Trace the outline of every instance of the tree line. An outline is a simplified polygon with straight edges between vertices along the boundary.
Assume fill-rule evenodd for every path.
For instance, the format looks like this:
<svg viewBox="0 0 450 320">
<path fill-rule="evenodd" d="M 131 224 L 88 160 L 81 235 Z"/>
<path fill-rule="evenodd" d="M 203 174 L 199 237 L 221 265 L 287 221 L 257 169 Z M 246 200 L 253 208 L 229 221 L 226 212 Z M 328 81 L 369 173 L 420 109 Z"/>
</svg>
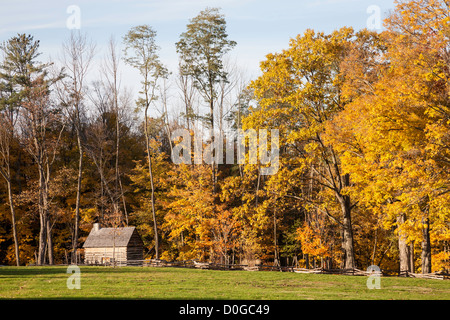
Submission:
<svg viewBox="0 0 450 320">
<path fill-rule="evenodd" d="M 278 53 L 269 53 L 261 64 L 261 75 L 249 82 L 227 56 L 237 43 L 228 38 L 225 18 L 217 8 L 207 8 L 189 22 L 176 45 L 180 66 L 173 75 L 160 60 L 155 30 L 147 24 L 131 28 L 122 39 L 124 50 L 120 52 L 116 41 L 112 38 L 101 65 L 98 80 L 88 81 L 96 48 L 84 34 L 75 33 L 64 43 L 57 63 L 39 63 L 39 42 L 30 35 L 20 34 L 3 43 L 0 71 L 0 172 L 4 183 L 0 185 L 3 202 L 0 208 L 0 262 L 11 264 L 78 263 L 82 244 L 95 221 L 109 227 L 136 225 L 144 241 L 146 258 L 208 261 L 220 263 L 250 263 L 260 260 L 277 265 L 295 264 L 306 267 L 345 268 L 366 268 L 372 264 L 390 270 L 428 273 L 450 268 L 450 194 L 449 190 L 450 138 L 450 32 L 449 1 L 443 0 L 398 1 L 396 8 L 385 21 L 385 31 L 356 30 L 346 27 L 327 33 L 308 30 L 290 40 L 288 48 Z M 267 164 L 260 159 L 256 162 L 232 163 L 218 160 L 220 146 L 215 139 L 249 129 L 278 129 L 278 171 L 271 175 L 261 174 Z M 209 163 L 175 164 L 171 161 L 172 152 L 182 139 L 171 134 L 179 129 L 186 129 L 193 136 L 202 131 L 202 147 L 215 150 Z M 135 68 L 140 80 L 139 93 L 132 93 L 121 84 L 120 70 L 125 65 Z M 177 109 L 169 92 L 176 92 Z M 196 157 L 193 144 L 188 157 Z"/>
</svg>

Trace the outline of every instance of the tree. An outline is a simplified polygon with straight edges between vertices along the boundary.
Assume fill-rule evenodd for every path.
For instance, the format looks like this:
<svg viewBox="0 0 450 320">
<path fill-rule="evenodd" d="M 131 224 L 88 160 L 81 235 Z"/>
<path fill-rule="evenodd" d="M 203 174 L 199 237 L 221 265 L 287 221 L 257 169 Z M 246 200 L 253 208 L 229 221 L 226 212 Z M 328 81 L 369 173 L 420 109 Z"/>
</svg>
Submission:
<svg viewBox="0 0 450 320">
<path fill-rule="evenodd" d="M 422 243 L 422 273 L 431 272 L 432 239 L 446 239 L 448 234 L 448 210 L 443 207 L 448 201 L 448 150 L 445 146 L 448 142 L 448 120 L 448 67 L 448 15 L 448 4 L 444 1 L 400 1 L 394 13 L 386 20 L 387 31 L 380 36 L 381 51 L 374 46 L 358 47 L 358 53 L 365 58 L 348 61 L 348 94 L 353 98 L 343 112 L 329 123 L 328 133 L 334 137 L 330 141 L 340 153 L 343 170 L 350 173 L 354 184 L 352 193 L 369 212 L 380 216 L 385 230 L 395 228 L 398 237 L 399 263 L 400 272 L 414 272 L 414 243 Z"/>
<path fill-rule="evenodd" d="M 98 185 L 100 190 L 97 197 L 100 214 L 99 220 L 107 225 L 111 225 L 115 227 L 119 226 L 123 221 L 119 203 L 121 196 L 120 192 L 116 187 L 118 183 L 117 178 L 116 156 L 117 146 L 117 127 L 116 110 L 114 102 L 114 94 L 107 83 L 98 81 L 93 84 L 92 91 L 90 98 L 94 108 L 88 126 L 89 130 L 86 131 L 86 137 L 85 148 L 86 152 L 96 168 L 95 173 L 90 173 L 95 175 L 99 178 Z M 122 129 L 119 124 L 119 131 Z"/>
<path fill-rule="evenodd" d="M 187 24 L 187 31 L 180 35 L 180 39 L 176 44 L 177 51 L 180 56 L 180 66 L 182 74 L 191 77 L 194 81 L 194 85 L 199 91 L 206 103 L 208 103 L 210 111 L 208 117 L 209 126 L 211 131 L 211 146 L 214 146 L 214 130 L 215 126 L 214 119 L 215 100 L 218 96 L 217 84 L 227 82 L 227 73 L 224 69 L 223 62 L 224 55 L 232 49 L 236 44 L 236 42 L 229 40 L 226 31 L 226 21 L 217 8 L 207 8 Z M 213 191 L 216 192 L 216 158 L 213 154 L 213 160 L 211 165 L 212 171 Z"/>
<path fill-rule="evenodd" d="M 11 167 L 11 153 L 15 138 L 15 128 L 20 100 L 14 79 L 14 75 L 15 71 L 12 64 L 15 58 L 8 46 L 4 44 L 0 47 L 5 55 L 5 59 L 0 66 L 0 117 L 0 173 L 4 179 L 7 185 L 8 197 L 11 214 L 12 228 L 14 241 L 16 265 L 20 266 L 19 244 L 16 225 L 16 215 L 13 197 Z"/>
<path fill-rule="evenodd" d="M 103 66 L 103 75 L 111 96 L 112 109 L 115 117 L 115 131 L 116 135 L 115 148 L 115 191 L 117 203 L 115 207 L 119 207 L 118 201 L 122 198 L 123 207 L 126 223 L 128 226 L 128 215 L 122 182 L 122 179 L 119 164 L 120 157 L 121 119 L 124 115 L 128 103 L 126 94 L 121 94 L 121 87 L 119 73 L 120 58 L 117 51 L 117 44 L 112 36 L 109 42 L 109 50 Z"/>
<path fill-rule="evenodd" d="M 399 227 L 400 231 L 408 235 L 408 243 L 413 239 L 421 243 L 422 273 L 429 273 L 432 269 L 431 237 L 439 238 L 450 231 L 445 226 L 448 219 L 448 211 L 442 208 L 442 203 L 449 203 L 448 189 L 449 167 L 445 160 L 449 154 L 448 144 L 449 140 L 448 136 L 441 133 L 450 131 L 448 119 L 450 114 L 448 87 L 450 76 L 448 68 L 450 61 L 449 50 L 450 40 L 449 17 L 448 13 L 450 3 L 446 1 L 421 0 L 419 1 L 399 1 L 396 10 L 386 21 L 387 31 L 387 39 L 389 50 L 386 58 L 395 72 L 387 72 L 380 83 L 380 88 L 385 88 L 385 99 L 392 99 L 393 103 L 389 114 L 388 127 L 396 129 L 390 135 L 403 142 L 394 145 L 398 158 L 395 165 L 401 172 L 401 182 L 406 183 L 402 195 L 397 197 L 403 205 L 403 210 L 410 221 L 404 228 Z M 413 228 L 409 227 L 412 222 Z"/>
<path fill-rule="evenodd" d="M 197 99 L 197 92 L 195 86 L 194 88 L 192 77 L 191 77 L 183 72 L 181 64 L 179 64 L 178 75 L 176 81 L 177 86 L 180 91 L 180 97 L 183 102 L 184 106 L 184 112 L 183 116 L 185 117 L 186 121 L 186 126 L 189 131 L 194 127 L 194 123 L 196 116 L 195 110 L 194 109 L 195 103 Z"/>
<path fill-rule="evenodd" d="M 156 32 L 149 25 L 142 25 L 133 28 L 124 36 L 125 50 L 125 62 L 134 68 L 138 70 L 143 79 L 141 82 L 142 86 L 140 94 L 144 96 L 139 98 L 136 103 L 138 107 L 144 109 L 144 129 L 146 144 L 148 165 L 151 187 L 151 193 L 152 215 L 154 223 L 155 251 L 155 258 L 159 260 L 159 248 L 158 231 L 155 208 L 155 187 L 153 182 L 152 161 L 152 157 L 150 144 L 149 127 L 149 109 L 151 105 L 157 98 L 156 90 L 158 86 L 158 80 L 167 76 L 167 69 L 163 66 L 159 60 L 158 51 L 158 47 L 155 42 Z"/>
<path fill-rule="evenodd" d="M 169 210 L 165 216 L 163 227 L 172 243 L 170 249 L 165 253 L 167 257 L 182 259 L 197 259 L 201 261 L 208 261 L 217 263 L 228 264 L 234 259 L 233 253 L 238 243 L 241 222 L 239 216 L 228 210 L 226 202 L 218 204 L 211 189 L 211 172 L 207 165 L 196 165 L 192 167 L 186 164 L 181 164 L 172 167 L 166 178 L 168 189 L 167 207 Z"/>
<path fill-rule="evenodd" d="M 291 40 L 289 48 L 281 53 L 267 55 L 267 60 L 260 65 L 264 74 L 250 84 L 261 107 L 247 118 L 247 126 L 255 128 L 262 124 L 266 126 L 278 122 L 279 126 L 289 129 L 287 138 L 282 141 L 280 147 L 294 148 L 293 153 L 297 165 L 305 171 L 304 179 L 320 186 L 319 193 L 311 199 L 302 198 L 318 210 L 322 210 L 327 216 L 340 226 L 342 233 L 342 268 L 355 268 L 352 222 L 352 209 L 356 206 L 347 190 L 350 185 L 350 174 L 342 172 L 339 155 L 333 146 L 324 142 L 325 124 L 342 110 L 347 102 L 341 91 L 342 84 L 340 64 L 348 53 L 349 45 L 355 36 L 351 28 L 343 28 L 328 35 L 309 30 Z M 340 218 L 333 215 L 333 211 L 340 212 Z"/>
<path fill-rule="evenodd" d="M 15 125 L 17 117 L 17 112 L 12 108 L 6 108 L 0 114 L 0 173 L 6 182 L 10 209 L 15 251 L 16 265 L 19 267 L 20 263 L 19 244 L 16 225 L 16 213 L 13 199 L 12 180 L 11 166 L 12 162 L 11 155 L 12 148 L 15 141 Z M 2 91 L 0 99 L 5 99 Z"/>
<path fill-rule="evenodd" d="M 44 255 L 46 243 L 48 244 L 48 252 L 49 262 L 53 263 L 51 247 L 50 225 L 48 220 L 47 209 L 48 173 L 45 169 L 45 164 L 49 164 L 48 150 L 44 136 L 46 121 L 44 114 L 48 113 L 48 86 L 62 77 L 59 73 L 54 79 L 47 79 L 49 64 L 38 63 L 36 59 L 40 54 L 38 50 L 40 41 L 35 41 L 31 35 L 19 34 L 2 45 L 2 50 L 6 56 L 2 66 L 2 78 L 6 79 L 9 96 L 8 101 L 2 100 L 10 110 L 9 124 L 20 106 L 23 115 L 21 131 L 25 135 L 25 144 L 37 163 L 40 176 L 39 185 L 40 194 L 39 201 L 40 228 L 38 258 L 37 264 L 44 264 Z M 7 134 L 14 134 L 12 130 Z"/>
<path fill-rule="evenodd" d="M 49 199 L 49 195 L 51 175 L 51 168 L 58 150 L 59 137 L 55 135 L 56 123 L 60 121 L 60 112 L 51 106 L 48 83 L 41 77 L 31 82 L 31 86 L 26 88 L 24 101 L 22 102 L 21 115 L 22 126 L 21 127 L 23 143 L 26 149 L 33 158 L 36 164 L 39 176 L 38 181 L 39 196 L 38 201 L 38 205 L 40 221 L 39 246 L 38 257 L 37 263 L 41 265 L 45 263 L 45 258 L 44 253 L 47 252 L 49 265 L 54 263 L 53 254 L 53 247 L 51 231 L 52 227 L 49 211 L 50 204 Z"/>
<path fill-rule="evenodd" d="M 75 129 L 78 149 L 78 162 L 77 191 L 75 207 L 74 227 L 72 249 L 72 263 L 77 264 L 78 237 L 79 227 L 80 205 L 82 183 L 83 163 L 84 152 L 83 143 L 85 139 L 83 129 L 83 118 L 85 112 L 83 106 L 85 98 L 86 86 L 85 81 L 92 60 L 94 56 L 95 46 L 88 42 L 86 35 L 72 32 L 68 41 L 63 44 L 62 63 L 68 76 L 66 81 L 62 81 L 58 91 L 59 97 L 63 105 L 67 108 L 68 116 Z"/>
</svg>

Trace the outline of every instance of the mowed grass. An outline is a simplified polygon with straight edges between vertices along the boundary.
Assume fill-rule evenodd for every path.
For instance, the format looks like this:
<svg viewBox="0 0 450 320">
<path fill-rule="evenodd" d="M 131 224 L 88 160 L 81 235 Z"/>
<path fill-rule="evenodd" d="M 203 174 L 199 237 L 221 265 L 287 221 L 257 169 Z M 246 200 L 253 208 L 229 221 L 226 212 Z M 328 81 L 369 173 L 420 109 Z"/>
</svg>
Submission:
<svg viewBox="0 0 450 320">
<path fill-rule="evenodd" d="M 72 274 L 66 274 L 67 267 L 58 266 L 54 267 L 0 267 L 0 299 L 175 299 L 257 299 L 269 300 L 334 299 L 450 299 L 450 281 L 389 277 L 381 277 L 381 289 L 368 289 L 366 284 L 368 277 L 272 272 L 224 271 L 172 268 L 128 267 L 113 268 L 109 267 L 80 267 L 81 289 L 67 289 L 67 280 Z"/>
</svg>

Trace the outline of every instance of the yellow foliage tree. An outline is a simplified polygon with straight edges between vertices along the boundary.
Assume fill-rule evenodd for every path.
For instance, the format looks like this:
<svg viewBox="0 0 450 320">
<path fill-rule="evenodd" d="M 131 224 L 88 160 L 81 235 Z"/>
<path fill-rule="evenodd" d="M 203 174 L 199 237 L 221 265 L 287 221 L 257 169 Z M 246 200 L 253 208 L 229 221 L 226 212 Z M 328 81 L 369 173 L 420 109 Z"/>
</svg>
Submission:
<svg viewBox="0 0 450 320">
<path fill-rule="evenodd" d="M 352 100 L 337 117 L 327 124 L 327 139 L 341 154 L 343 172 L 349 173 L 354 184 L 350 189 L 367 211 L 381 217 L 384 228 L 389 229 L 395 226 L 398 239 L 400 271 L 414 272 L 414 243 L 421 243 L 421 271 L 427 273 L 432 271 L 432 245 L 448 236 L 449 172 L 449 90 L 449 36 L 448 1 L 423 1 L 398 2 L 396 10 L 386 21 L 387 31 L 380 35 L 379 42 L 384 48 L 374 55 L 367 48 L 355 47 L 360 53 L 349 57 L 364 57 L 358 62 L 348 59 L 343 65 L 352 72 L 346 73 L 346 93 Z M 367 74 L 373 76 L 368 82 Z"/>
<path fill-rule="evenodd" d="M 342 79 L 340 68 L 342 60 L 347 56 L 351 43 L 356 36 L 352 28 L 343 28 L 328 35 L 308 29 L 304 34 L 291 39 L 289 48 L 278 54 L 269 54 L 261 65 L 262 75 L 250 84 L 261 108 L 253 113 L 243 121 L 249 127 L 256 127 L 259 123 L 280 125 L 280 148 L 285 149 L 288 168 L 303 172 L 302 183 L 313 185 L 316 190 L 314 197 L 307 197 L 304 193 L 295 195 L 300 201 L 305 202 L 331 219 L 341 228 L 343 236 L 342 245 L 342 268 L 355 268 L 352 222 L 352 210 L 355 204 L 346 190 L 350 185 L 349 174 L 341 172 L 339 155 L 332 145 L 327 145 L 324 140 L 325 124 L 345 107 L 347 100 L 342 93 Z"/>
</svg>

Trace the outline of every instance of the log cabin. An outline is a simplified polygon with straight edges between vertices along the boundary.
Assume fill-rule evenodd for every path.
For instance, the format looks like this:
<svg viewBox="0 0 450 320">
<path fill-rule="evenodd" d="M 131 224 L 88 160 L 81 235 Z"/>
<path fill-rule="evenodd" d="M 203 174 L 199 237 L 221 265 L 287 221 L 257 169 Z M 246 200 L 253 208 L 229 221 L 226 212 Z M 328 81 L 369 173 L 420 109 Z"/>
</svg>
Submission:
<svg viewBox="0 0 450 320">
<path fill-rule="evenodd" d="M 101 228 L 99 224 L 95 223 L 83 246 L 85 253 L 85 264 L 94 265 L 108 265 L 112 264 L 119 265 L 131 265 L 142 264 L 143 256 L 143 242 L 135 227 Z"/>
</svg>

